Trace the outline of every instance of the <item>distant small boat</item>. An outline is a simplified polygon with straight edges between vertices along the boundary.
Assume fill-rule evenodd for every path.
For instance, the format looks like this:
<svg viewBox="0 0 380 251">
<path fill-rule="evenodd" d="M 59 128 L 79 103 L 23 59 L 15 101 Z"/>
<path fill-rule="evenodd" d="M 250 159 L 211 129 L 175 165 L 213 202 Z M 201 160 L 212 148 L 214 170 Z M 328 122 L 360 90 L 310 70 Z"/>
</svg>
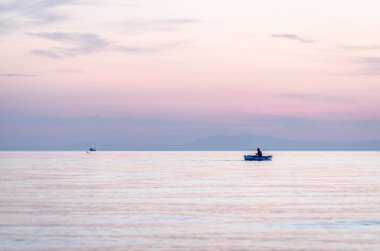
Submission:
<svg viewBox="0 0 380 251">
<path fill-rule="evenodd" d="M 247 161 L 267 161 L 272 160 L 272 156 L 271 155 L 267 156 L 263 156 L 251 155 L 244 155 L 244 160 Z"/>
<path fill-rule="evenodd" d="M 90 148 L 89 151 L 96 151 L 96 148 Z"/>
</svg>

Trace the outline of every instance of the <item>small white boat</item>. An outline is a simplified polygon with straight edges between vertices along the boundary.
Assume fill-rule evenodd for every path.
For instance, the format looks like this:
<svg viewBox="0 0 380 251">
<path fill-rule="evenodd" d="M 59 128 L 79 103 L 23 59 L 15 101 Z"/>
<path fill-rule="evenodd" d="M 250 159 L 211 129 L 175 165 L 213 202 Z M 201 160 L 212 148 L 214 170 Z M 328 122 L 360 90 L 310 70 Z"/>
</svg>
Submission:
<svg viewBox="0 0 380 251">
<path fill-rule="evenodd" d="M 266 156 L 249 155 L 244 155 L 244 160 L 247 161 L 265 161 L 272 160 L 272 155 Z"/>
</svg>

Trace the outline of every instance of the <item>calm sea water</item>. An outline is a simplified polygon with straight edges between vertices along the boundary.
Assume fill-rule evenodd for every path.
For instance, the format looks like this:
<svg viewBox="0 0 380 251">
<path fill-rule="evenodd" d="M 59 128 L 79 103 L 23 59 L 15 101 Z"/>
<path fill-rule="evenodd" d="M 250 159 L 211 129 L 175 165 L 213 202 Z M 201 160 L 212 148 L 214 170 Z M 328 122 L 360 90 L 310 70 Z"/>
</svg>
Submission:
<svg viewBox="0 0 380 251">
<path fill-rule="evenodd" d="M 380 250 L 380 152 L 271 152 L 275 158 L 270 162 L 246 162 L 242 160 L 244 152 L 95 152 L 90 154 L 83 152 L 0 152 L 0 250 L 259 250 Z"/>
</svg>

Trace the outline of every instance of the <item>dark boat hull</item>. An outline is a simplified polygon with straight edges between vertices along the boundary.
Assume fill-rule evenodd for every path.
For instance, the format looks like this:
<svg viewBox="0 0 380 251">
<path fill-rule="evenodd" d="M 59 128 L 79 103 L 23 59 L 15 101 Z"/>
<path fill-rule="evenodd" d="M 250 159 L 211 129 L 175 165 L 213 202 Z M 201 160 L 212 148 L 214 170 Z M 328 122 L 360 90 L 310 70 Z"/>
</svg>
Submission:
<svg viewBox="0 0 380 251">
<path fill-rule="evenodd" d="M 272 160 L 272 156 L 263 156 L 259 157 L 261 156 L 251 155 L 244 155 L 244 160 L 249 161 L 267 161 Z"/>
</svg>

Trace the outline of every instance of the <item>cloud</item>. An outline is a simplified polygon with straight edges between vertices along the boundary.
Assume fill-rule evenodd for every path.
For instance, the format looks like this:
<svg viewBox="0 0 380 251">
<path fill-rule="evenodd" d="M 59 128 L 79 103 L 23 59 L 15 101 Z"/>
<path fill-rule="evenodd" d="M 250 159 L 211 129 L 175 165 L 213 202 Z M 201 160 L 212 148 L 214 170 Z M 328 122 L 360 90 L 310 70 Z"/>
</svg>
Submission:
<svg viewBox="0 0 380 251">
<path fill-rule="evenodd" d="M 61 58 L 62 56 L 59 55 L 59 54 L 52 51 L 44 50 L 32 50 L 31 53 L 37 56 L 48 57 L 48 58 L 57 59 Z"/>
<path fill-rule="evenodd" d="M 355 60 L 365 66 L 364 67 L 364 68 L 360 70 L 361 75 L 362 74 L 371 75 L 380 75 L 380 57 L 364 57 L 357 60 Z"/>
<path fill-rule="evenodd" d="M 36 55 L 48 57 L 53 58 L 74 57 L 80 54 L 86 54 L 95 52 L 103 50 L 110 46 L 110 42 L 97 36 L 97 35 L 89 33 L 68 33 L 55 32 L 51 33 L 28 33 L 29 35 L 43 38 L 54 41 L 60 42 L 67 45 L 72 47 L 64 47 L 66 48 L 57 47 L 51 50 L 35 50 L 31 52 Z"/>
<path fill-rule="evenodd" d="M 339 45 L 340 48 L 343 49 L 347 50 L 362 51 L 376 50 L 380 50 L 380 46 L 373 45 L 361 46 L 357 46 L 343 45 Z"/>
<path fill-rule="evenodd" d="M 20 28 L 25 27 L 29 25 L 37 25 L 63 21 L 67 20 L 68 16 L 65 14 L 56 10 L 56 8 L 67 5 L 75 5 L 80 4 L 81 1 L 75 0 L 61 0 L 57 1 L 41 0 L 30 0 L 26 1 L 22 0 L 7 0 L 0 4 L 0 34 L 8 33 Z"/>
<path fill-rule="evenodd" d="M 17 73 L 0 73 L 0 77 L 34 77 L 38 75 L 33 74 Z"/>
<path fill-rule="evenodd" d="M 123 23 L 122 26 L 130 30 L 135 30 L 139 31 L 144 30 L 165 31 L 173 31 L 178 30 L 179 26 L 200 22 L 201 21 L 195 19 L 179 18 L 176 19 L 174 18 L 170 19 L 161 19 L 147 20 L 139 19 L 129 20 Z"/>
<path fill-rule="evenodd" d="M 135 53 L 148 53 L 157 52 L 178 46 L 185 43 L 183 42 L 178 42 L 163 44 L 152 46 L 133 46 L 115 45 L 113 42 L 100 37 L 95 34 L 87 33 L 70 33 L 55 32 L 51 33 L 26 33 L 29 35 L 46 39 L 64 44 L 67 47 L 55 47 L 45 50 L 39 50 L 39 49 L 31 51 L 34 55 L 57 59 L 71 57 L 75 57 L 79 55 L 100 52 L 112 52 Z"/>
<path fill-rule="evenodd" d="M 294 34 L 289 34 L 286 33 L 282 34 L 273 34 L 269 36 L 273 38 L 284 39 L 297 41 L 301 43 L 313 43 L 316 41 L 300 37 Z"/>
<path fill-rule="evenodd" d="M 0 17 L 0 35 L 8 33 L 11 31 L 15 28 L 15 24 L 9 19 L 3 18 Z"/>
<path fill-rule="evenodd" d="M 304 101 L 317 102 L 339 102 L 337 103 L 346 102 L 352 102 L 353 100 L 347 98 L 332 96 L 317 94 L 296 93 L 295 93 L 283 93 L 275 95 L 274 96 L 274 97 L 284 99 L 300 100 Z"/>
</svg>

